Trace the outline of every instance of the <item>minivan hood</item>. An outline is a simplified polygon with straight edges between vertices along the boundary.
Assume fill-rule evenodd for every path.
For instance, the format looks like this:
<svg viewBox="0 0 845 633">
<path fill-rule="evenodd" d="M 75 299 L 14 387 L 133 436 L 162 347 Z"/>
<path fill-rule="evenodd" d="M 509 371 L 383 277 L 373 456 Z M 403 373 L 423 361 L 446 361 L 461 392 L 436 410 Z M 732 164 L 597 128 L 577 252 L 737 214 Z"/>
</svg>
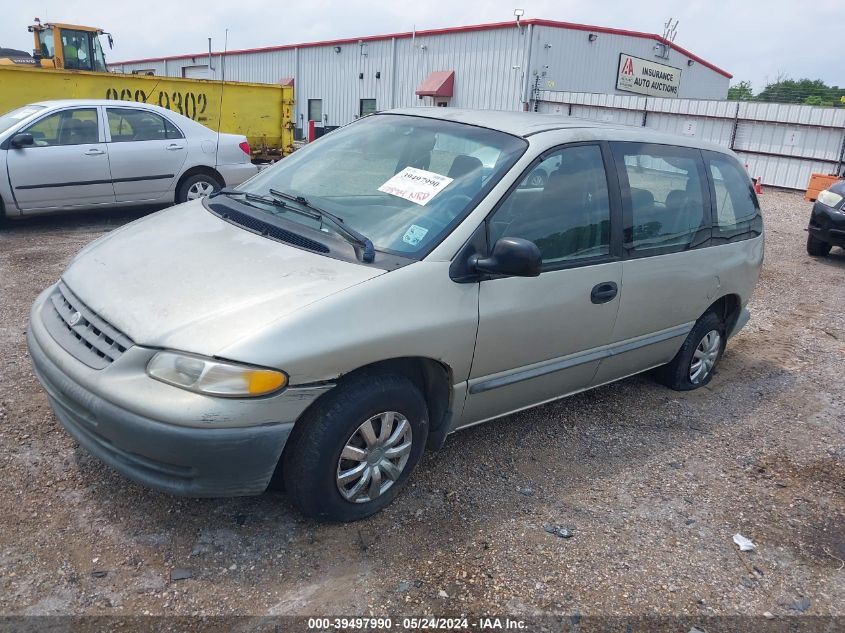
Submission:
<svg viewBox="0 0 845 633">
<path fill-rule="evenodd" d="M 207 211 L 201 201 L 193 201 L 149 216 L 124 227 L 94 243 L 78 255 L 63 276 L 64 281 L 82 302 L 138 344 L 210 355 L 273 321 L 316 301 L 382 274 L 383 270 L 343 261 L 305 251 L 249 232 L 231 224 Z"/>
</svg>

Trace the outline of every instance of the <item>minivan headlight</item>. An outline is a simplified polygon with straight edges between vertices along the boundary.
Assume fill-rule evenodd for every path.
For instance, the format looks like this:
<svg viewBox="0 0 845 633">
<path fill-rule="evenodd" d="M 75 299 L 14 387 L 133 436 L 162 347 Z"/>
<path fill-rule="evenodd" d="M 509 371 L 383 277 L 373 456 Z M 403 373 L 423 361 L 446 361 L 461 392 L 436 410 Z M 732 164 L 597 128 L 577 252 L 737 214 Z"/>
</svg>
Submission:
<svg viewBox="0 0 845 633">
<path fill-rule="evenodd" d="M 828 190 L 824 190 L 819 193 L 816 200 L 830 207 L 836 207 L 843 200 L 843 196 Z"/>
<path fill-rule="evenodd" d="M 276 370 L 254 367 L 181 353 L 168 351 L 156 353 L 149 361 L 146 369 L 149 376 L 160 381 L 191 391 L 208 395 L 224 397 L 253 397 L 266 395 L 282 389 L 287 383 L 287 374 Z"/>
</svg>

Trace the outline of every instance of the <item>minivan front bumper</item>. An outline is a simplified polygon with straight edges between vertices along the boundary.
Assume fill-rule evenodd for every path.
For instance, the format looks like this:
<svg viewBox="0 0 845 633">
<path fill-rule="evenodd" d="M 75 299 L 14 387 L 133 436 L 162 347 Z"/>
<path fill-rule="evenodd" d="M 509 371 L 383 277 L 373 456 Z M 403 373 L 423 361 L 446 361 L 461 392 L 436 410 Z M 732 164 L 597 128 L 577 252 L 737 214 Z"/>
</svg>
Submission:
<svg viewBox="0 0 845 633">
<path fill-rule="evenodd" d="M 104 373 L 114 369 L 94 370 L 83 366 L 53 340 L 41 321 L 40 314 L 46 291 L 34 304 L 27 336 L 27 343 L 36 375 L 48 394 L 51 407 L 63 427 L 87 450 L 103 462 L 139 483 L 173 494 L 198 497 L 237 496 L 260 494 L 266 489 L 294 423 L 299 414 L 326 389 L 289 390 L 276 397 L 277 422 L 246 426 L 195 426 L 163 422 L 126 406 L 125 401 L 117 404 L 107 391 L 92 388 L 77 379 L 81 372 L 92 372 L 104 384 Z M 209 402 L 209 418 L 231 416 L 231 407 L 244 406 L 244 415 L 249 415 L 249 401 L 206 398 Z M 125 376 L 117 371 L 114 380 L 114 392 L 125 390 Z M 138 379 L 154 382 L 156 388 L 178 389 L 143 376 Z M 191 398 L 196 396 L 184 391 L 185 397 Z M 212 411 L 216 403 L 220 411 Z"/>
</svg>

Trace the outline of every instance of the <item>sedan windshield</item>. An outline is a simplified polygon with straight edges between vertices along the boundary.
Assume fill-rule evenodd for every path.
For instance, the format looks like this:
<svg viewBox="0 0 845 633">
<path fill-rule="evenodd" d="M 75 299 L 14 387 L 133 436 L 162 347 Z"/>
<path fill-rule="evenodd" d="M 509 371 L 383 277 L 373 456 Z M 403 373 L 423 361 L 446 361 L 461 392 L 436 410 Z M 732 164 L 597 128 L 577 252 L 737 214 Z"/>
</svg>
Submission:
<svg viewBox="0 0 845 633">
<path fill-rule="evenodd" d="M 300 150 L 250 180 L 237 189 L 267 198 L 284 194 L 291 205 L 301 204 L 327 211 L 349 228 L 372 241 L 376 249 L 404 256 L 419 257 L 432 247 L 465 216 L 522 154 L 528 145 L 524 140 L 498 131 L 436 119 L 390 114 L 370 116 L 333 132 Z M 278 205 L 267 204 L 260 207 L 266 211 L 326 231 L 338 232 L 336 225 L 297 213 Z"/>
<path fill-rule="evenodd" d="M 45 106 L 35 105 L 28 105 L 10 111 L 0 115 L 0 133 L 2 133 L 18 123 L 45 108 Z"/>
</svg>

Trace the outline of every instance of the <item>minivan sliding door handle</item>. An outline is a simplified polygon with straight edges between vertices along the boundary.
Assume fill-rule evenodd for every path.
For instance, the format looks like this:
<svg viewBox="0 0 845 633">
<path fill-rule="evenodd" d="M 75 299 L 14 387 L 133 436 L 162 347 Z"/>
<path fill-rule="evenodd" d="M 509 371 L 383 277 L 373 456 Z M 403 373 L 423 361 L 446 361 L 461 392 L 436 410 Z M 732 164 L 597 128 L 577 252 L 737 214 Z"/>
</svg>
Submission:
<svg viewBox="0 0 845 633">
<path fill-rule="evenodd" d="M 590 297 L 592 303 L 597 304 L 607 303 L 615 298 L 618 292 L 618 285 L 614 282 L 603 282 L 593 287 Z"/>
</svg>

